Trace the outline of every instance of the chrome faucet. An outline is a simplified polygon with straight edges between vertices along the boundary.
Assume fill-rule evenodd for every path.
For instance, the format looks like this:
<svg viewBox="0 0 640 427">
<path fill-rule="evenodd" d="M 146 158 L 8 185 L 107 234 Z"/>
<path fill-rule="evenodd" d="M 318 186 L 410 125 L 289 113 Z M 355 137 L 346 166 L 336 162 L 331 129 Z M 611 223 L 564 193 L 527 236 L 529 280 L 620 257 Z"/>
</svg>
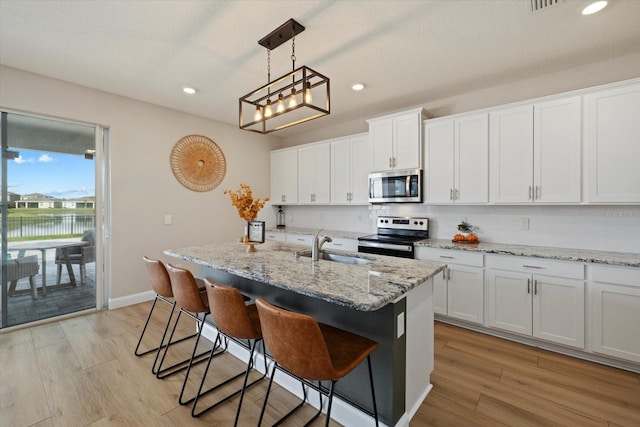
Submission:
<svg viewBox="0 0 640 427">
<path fill-rule="evenodd" d="M 315 235 L 313 239 L 312 246 L 312 261 L 318 261 L 321 250 L 324 243 L 328 242 L 332 242 L 332 238 L 328 236 L 325 236 L 321 239 L 319 239 L 319 234 L 322 230 L 321 228 Z"/>
</svg>

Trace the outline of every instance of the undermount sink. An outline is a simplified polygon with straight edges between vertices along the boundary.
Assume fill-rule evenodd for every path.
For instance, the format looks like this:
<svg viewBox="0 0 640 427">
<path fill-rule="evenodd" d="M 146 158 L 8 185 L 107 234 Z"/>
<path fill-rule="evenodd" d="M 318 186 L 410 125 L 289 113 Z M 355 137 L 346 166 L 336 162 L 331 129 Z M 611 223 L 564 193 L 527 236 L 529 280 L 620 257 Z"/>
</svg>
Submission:
<svg viewBox="0 0 640 427">
<path fill-rule="evenodd" d="M 320 259 L 346 264 L 359 265 L 367 264 L 371 262 L 371 260 L 354 256 L 336 254 L 334 253 L 322 252 L 318 255 Z M 300 253 L 300 255 L 311 258 L 311 251 L 308 252 Z"/>
</svg>

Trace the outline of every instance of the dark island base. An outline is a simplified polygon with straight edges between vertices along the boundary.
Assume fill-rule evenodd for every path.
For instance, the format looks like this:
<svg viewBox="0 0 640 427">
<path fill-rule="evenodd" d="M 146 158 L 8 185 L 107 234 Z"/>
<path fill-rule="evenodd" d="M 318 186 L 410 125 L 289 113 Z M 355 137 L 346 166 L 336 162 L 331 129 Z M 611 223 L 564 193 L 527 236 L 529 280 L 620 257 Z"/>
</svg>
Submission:
<svg viewBox="0 0 640 427">
<path fill-rule="evenodd" d="M 380 346 L 372 355 L 372 364 L 379 420 L 389 426 L 395 425 L 405 412 L 406 368 L 406 333 L 397 339 L 398 316 L 402 313 L 406 313 L 406 302 L 405 298 L 372 312 L 360 311 L 341 306 L 234 275 L 201 265 L 200 276 L 236 288 L 253 299 L 260 297 L 282 308 L 314 316 L 318 321 L 362 335 L 378 342 Z M 372 412 L 371 397 L 366 363 L 363 363 L 346 377 L 337 383 L 336 390 L 339 395 L 344 396 Z"/>
</svg>

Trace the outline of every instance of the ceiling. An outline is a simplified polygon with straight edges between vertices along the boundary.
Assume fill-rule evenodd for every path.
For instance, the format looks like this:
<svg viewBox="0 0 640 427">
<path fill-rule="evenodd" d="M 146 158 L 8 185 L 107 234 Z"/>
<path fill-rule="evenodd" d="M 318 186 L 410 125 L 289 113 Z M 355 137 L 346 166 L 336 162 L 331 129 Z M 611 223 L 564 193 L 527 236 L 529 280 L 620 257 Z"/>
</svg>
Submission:
<svg viewBox="0 0 640 427">
<path fill-rule="evenodd" d="M 364 119 L 464 93 L 640 52 L 640 0 L 609 0 L 609 6 L 596 15 L 584 17 L 579 13 L 586 0 L 559 0 L 558 4 L 533 12 L 529 0 L 352 1 L 35 1 L 1 0 L 0 5 L 0 64 L 236 125 L 239 97 L 267 83 L 267 54 L 257 41 L 292 17 L 307 28 L 296 37 L 296 66 L 306 65 L 331 78 L 331 115 L 277 132 L 274 136 L 291 137 L 308 131 L 357 119 Z M 291 42 L 287 42 L 271 53 L 272 78 L 290 72 Z M 355 81 L 365 83 L 366 90 L 354 93 L 350 88 Z M 184 85 L 198 89 L 197 95 L 189 96 L 181 91 Z"/>
</svg>

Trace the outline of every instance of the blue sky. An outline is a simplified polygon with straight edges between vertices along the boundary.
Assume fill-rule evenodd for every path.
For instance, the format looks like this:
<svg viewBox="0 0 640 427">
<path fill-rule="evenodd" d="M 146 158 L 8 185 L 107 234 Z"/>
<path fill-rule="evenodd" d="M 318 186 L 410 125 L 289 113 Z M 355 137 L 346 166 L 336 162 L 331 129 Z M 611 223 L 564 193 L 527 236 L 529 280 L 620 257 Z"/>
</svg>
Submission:
<svg viewBox="0 0 640 427">
<path fill-rule="evenodd" d="M 20 158 L 9 160 L 7 169 L 8 177 L 8 191 L 20 194 L 40 193 L 60 199 L 82 197 L 95 195 L 95 160 L 86 160 L 82 155 L 71 155 L 56 153 L 34 151 L 19 149 Z"/>
</svg>

